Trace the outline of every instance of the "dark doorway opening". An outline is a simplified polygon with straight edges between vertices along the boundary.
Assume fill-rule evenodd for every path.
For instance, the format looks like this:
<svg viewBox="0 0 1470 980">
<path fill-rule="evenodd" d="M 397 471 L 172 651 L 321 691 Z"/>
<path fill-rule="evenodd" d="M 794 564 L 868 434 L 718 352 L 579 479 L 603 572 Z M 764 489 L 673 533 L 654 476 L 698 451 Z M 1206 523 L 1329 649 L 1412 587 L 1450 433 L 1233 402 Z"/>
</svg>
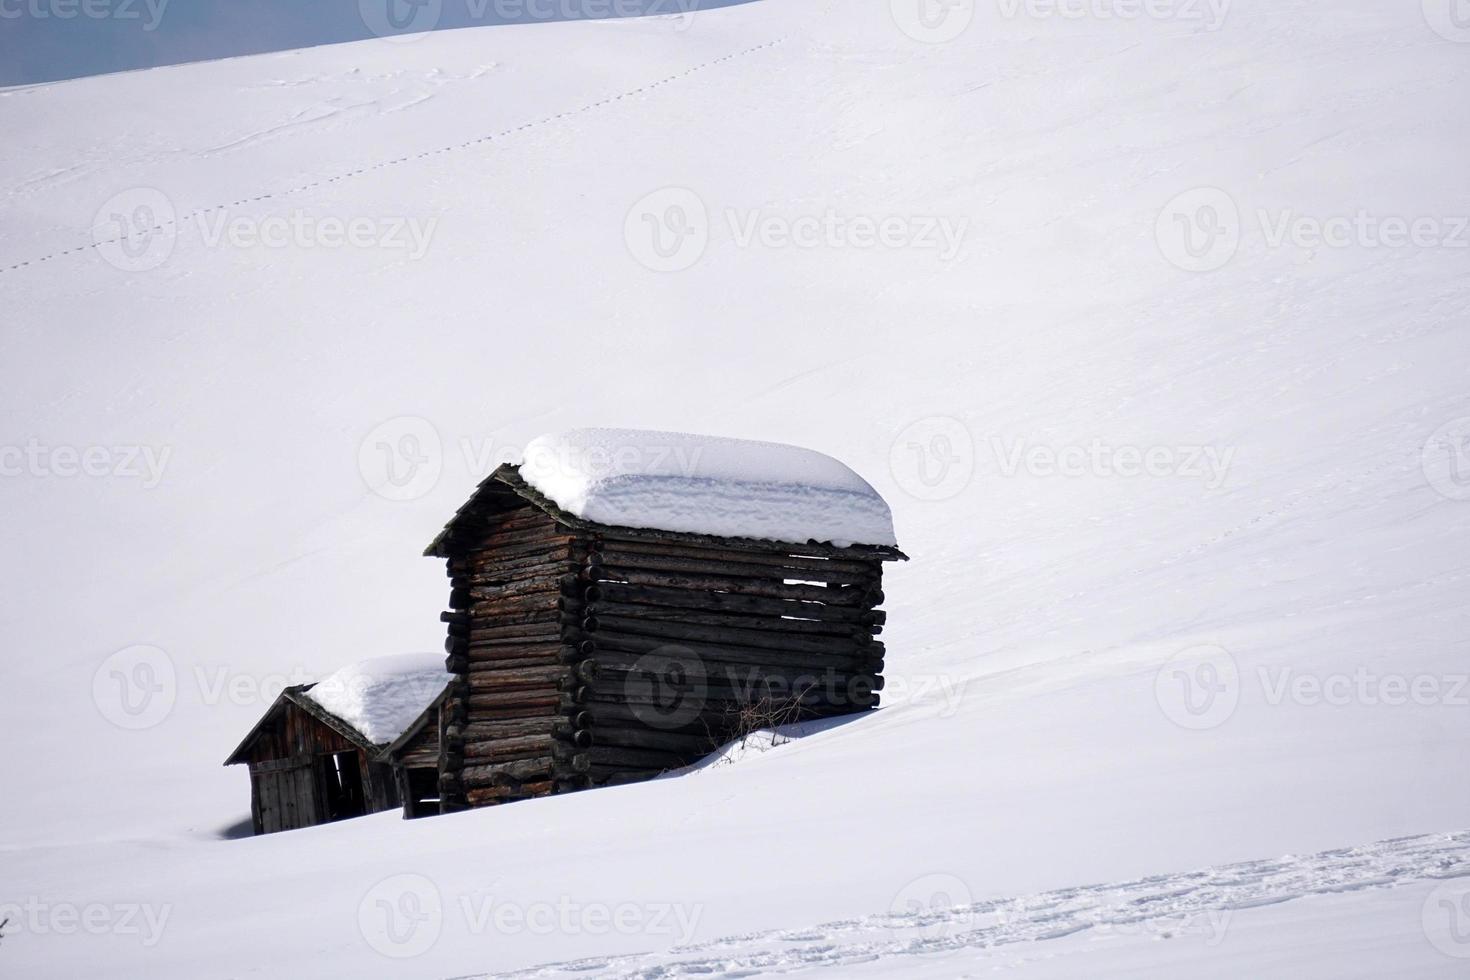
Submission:
<svg viewBox="0 0 1470 980">
<path fill-rule="evenodd" d="M 437 769 L 427 768 L 409 768 L 407 772 L 407 792 L 405 796 L 405 814 L 409 819 L 439 813 L 439 786 Z"/>
<path fill-rule="evenodd" d="M 348 751 L 320 757 L 320 771 L 322 784 L 324 788 L 324 817 L 328 822 L 365 815 L 367 811 L 361 768 L 357 751 Z"/>
</svg>

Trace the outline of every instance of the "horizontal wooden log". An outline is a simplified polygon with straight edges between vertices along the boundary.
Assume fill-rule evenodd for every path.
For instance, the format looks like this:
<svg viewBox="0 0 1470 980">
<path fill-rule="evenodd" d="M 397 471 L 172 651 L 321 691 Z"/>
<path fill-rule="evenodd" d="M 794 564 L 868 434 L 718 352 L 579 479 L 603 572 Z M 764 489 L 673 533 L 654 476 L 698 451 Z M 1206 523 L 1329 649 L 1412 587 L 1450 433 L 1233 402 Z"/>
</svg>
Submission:
<svg viewBox="0 0 1470 980">
<path fill-rule="evenodd" d="M 643 703 L 645 693 L 656 716 L 684 713 L 691 709 L 685 706 L 724 701 L 748 704 L 766 701 L 814 706 L 820 705 L 857 710 L 872 706 L 873 693 L 882 687 L 882 679 L 876 675 L 808 672 L 783 672 L 765 669 L 741 673 L 710 673 L 679 691 L 663 684 L 649 684 L 645 670 L 630 671 L 620 666 L 604 664 L 598 678 L 591 686 L 594 693 L 625 697 L 630 703 Z"/>
<path fill-rule="evenodd" d="M 681 733 L 638 727 L 619 727 L 599 726 L 596 744 L 602 746 L 618 746 L 630 748 L 645 748 L 701 757 L 712 752 L 726 741 L 718 731 L 709 733 Z"/>
<path fill-rule="evenodd" d="M 460 772 L 461 783 L 467 789 L 492 786 L 501 786 L 538 779 L 550 779 L 554 763 L 549 754 L 543 757 L 465 766 Z"/>
<path fill-rule="evenodd" d="M 500 543 L 491 548 L 475 547 L 460 551 L 450 558 L 446 566 L 446 573 L 451 578 L 474 568 L 476 564 L 486 561 L 506 561 L 536 557 L 558 552 L 569 547 L 567 543 L 533 539 L 512 544 Z"/>
<path fill-rule="evenodd" d="M 880 560 L 897 560 L 891 553 L 874 551 L 869 546 L 859 545 L 843 548 L 821 542 L 777 542 L 745 538 L 732 538 L 683 532 L 680 538 L 671 540 L 658 532 L 612 527 L 598 527 L 592 535 L 606 544 L 616 541 L 639 541 L 663 544 L 668 543 L 722 552 L 737 550 L 760 554 L 775 554 L 857 561 Z"/>
<path fill-rule="evenodd" d="M 548 691 L 530 691 L 489 692 L 477 690 L 466 698 L 470 709 L 476 718 L 489 717 L 488 712 L 499 710 L 515 710 L 538 709 L 569 710 L 574 704 L 564 692 Z M 511 715 L 505 717 L 520 717 L 524 715 Z"/>
<path fill-rule="evenodd" d="M 641 654 L 657 654 L 671 662 L 680 658 L 695 658 L 706 666 L 717 665 L 789 667 L 796 668 L 841 670 L 882 660 L 882 648 L 854 646 L 848 653 L 819 653 L 800 651 L 782 651 L 753 647 L 642 636 L 600 627 L 593 637 L 597 657 L 601 659 L 609 652 Z"/>
<path fill-rule="evenodd" d="M 553 523 L 543 525 L 523 527 L 502 527 L 479 532 L 466 539 L 466 550 L 470 552 L 489 550 L 502 546 L 509 546 L 528 542 L 570 544 L 576 537 L 566 529 Z"/>
<path fill-rule="evenodd" d="M 602 615 L 593 617 L 583 624 L 586 631 L 600 635 L 605 632 L 678 640 L 705 642 L 784 652 L 801 652 L 854 656 L 872 641 L 861 639 L 800 636 L 734 627 L 675 622 L 635 616 Z"/>
<path fill-rule="evenodd" d="M 683 754 L 650 749 L 604 746 L 595 746 L 585 751 L 585 755 L 591 765 L 599 765 L 623 767 L 661 767 L 666 769 L 679 768 L 689 764 L 689 758 Z"/>
<path fill-rule="evenodd" d="M 542 564 L 525 572 L 506 573 L 498 573 L 491 571 L 460 576 L 455 578 L 454 583 L 455 587 L 479 590 L 499 589 L 534 582 L 545 582 L 578 573 L 583 566 L 569 561 L 561 561 Z"/>
<path fill-rule="evenodd" d="M 607 601 L 638 604 L 650 604 L 676 608 L 687 608 L 718 612 L 738 612 L 857 624 L 861 624 L 869 611 L 857 607 L 833 605 L 824 603 L 715 592 L 703 592 L 680 588 L 635 585 L 612 582 L 599 582 L 582 589 L 581 598 L 588 603 Z"/>
<path fill-rule="evenodd" d="M 477 741 L 538 735 L 548 735 L 565 740 L 571 735 L 588 727 L 592 722 L 591 716 L 584 708 L 578 707 L 568 711 L 550 711 L 540 714 L 508 719 L 478 720 L 447 726 L 444 737 L 446 741 L 463 743 L 466 739 Z"/>
<path fill-rule="evenodd" d="M 563 642 L 560 638 L 511 643 L 482 644 L 472 641 L 467 647 L 465 653 L 472 662 L 490 662 L 524 658 L 553 658 L 576 645 Z"/>
<path fill-rule="evenodd" d="M 573 641 L 568 638 L 563 627 L 558 626 L 548 630 L 542 629 L 534 633 L 516 634 L 499 633 L 487 636 L 478 631 L 469 638 L 469 649 L 473 650 L 494 651 L 499 648 L 515 649 L 529 647 L 573 645 Z M 580 628 L 566 628 L 580 639 L 581 635 Z"/>
<path fill-rule="evenodd" d="M 589 555 L 586 562 L 592 567 L 609 566 L 675 573 L 751 578 L 777 583 L 784 583 L 789 580 L 830 584 L 876 586 L 881 578 L 881 571 L 875 568 L 857 572 L 841 570 L 829 567 L 820 569 L 781 566 L 776 564 L 750 563 L 732 560 L 733 555 L 717 559 L 641 554 L 609 546 L 602 552 Z"/>
<path fill-rule="evenodd" d="M 477 644 L 490 645 L 499 642 L 535 642 L 560 640 L 566 625 L 556 620 L 528 623 L 508 623 L 494 617 L 481 617 L 473 620 L 468 633 L 470 639 Z"/>
<path fill-rule="evenodd" d="M 576 605 L 575 609 L 563 610 L 559 599 L 535 603 L 530 608 L 516 612 L 501 612 L 485 615 L 477 615 L 468 609 L 463 613 L 474 628 L 543 627 L 571 624 L 575 625 L 579 620 L 578 613 L 581 607 L 575 600 L 567 600 L 568 605 Z"/>
<path fill-rule="evenodd" d="M 559 589 L 555 591 L 548 591 L 513 597 L 481 600 L 471 599 L 464 608 L 476 619 L 489 618 L 500 618 L 511 615 L 559 610 L 563 594 Z"/>
<path fill-rule="evenodd" d="M 472 766 L 493 762 L 537 758 L 545 755 L 558 762 L 569 762 L 580 749 L 575 745 L 547 734 L 509 738 L 504 738 L 466 742 L 463 752 L 464 759 Z M 585 736 L 583 748 L 591 747 L 590 735 L 585 731 L 579 734 Z"/>
<path fill-rule="evenodd" d="M 636 617 L 640 619 L 757 630 L 782 635 L 815 636 L 851 639 L 862 643 L 871 639 L 872 626 L 855 623 L 818 621 L 742 612 L 721 613 L 656 605 L 600 601 L 583 606 L 583 617 L 597 619 L 603 616 Z"/>
<path fill-rule="evenodd" d="M 568 667 L 561 665 L 547 667 L 537 667 L 469 673 L 468 680 L 472 694 L 484 691 L 509 693 L 515 691 L 558 691 L 558 682 L 567 676 Z"/>
<path fill-rule="evenodd" d="M 580 682 L 590 682 L 598 676 L 598 665 L 596 661 L 588 659 L 569 664 L 527 666 L 508 668 L 473 670 L 468 674 L 468 682 L 471 690 L 507 690 L 531 687 L 557 687 L 565 680 L 569 679 Z M 485 664 L 472 664 L 472 667 L 485 667 Z"/>
<path fill-rule="evenodd" d="M 703 697 L 693 691 L 681 699 L 662 692 L 657 696 L 629 691 L 626 686 L 620 689 L 609 670 L 591 687 L 583 705 L 597 717 L 606 709 L 626 709 L 641 722 L 659 730 L 694 731 L 715 730 L 749 706 L 778 701 L 783 705 L 793 705 L 797 720 L 832 718 L 862 712 L 878 706 L 882 699 L 877 692 L 869 694 L 861 686 L 828 694 L 804 688 L 798 695 L 780 687 L 708 685 L 702 689 Z"/>
<path fill-rule="evenodd" d="M 602 695 L 594 688 L 585 707 L 592 719 L 591 730 L 599 733 L 604 725 L 635 726 L 649 727 L 650 720 L 659 718 L 656 707 L 650 704 L 630 704 L 617 695 Z M 701 735 L 722 729 L 733 713 L 726 711 L 722 703 L 705 703 L 697 713 L 679 716 L 682 723 L 674 726 L 662 725 L 656 730 Z"/>
<path fill-rule="evenodd" d="M 551 794 L 554 790 L 555 782 L 551 780 L 542 780 L 512 785 L 483 787 L 469 790 L 466 794 L 467 802 L 474 807 L 534 798 Z"/>
<path fill-rule="evenodd" d="M 588 555 L 587 550 L 568 545 L 552 545 L 528 554 L 506 556 L 494 551 L 481 552 L 469 557 L 451 561 L 451 578 L 468 575 L 515 573 L 538 568 L 549 563 L 573 563 L 583 561 Z"/>
<path fill-rule="evenodd" d="M 829 569 L 853 573 L 881 572 L 883 562 L 876 558 L 835 558 L 801 555 L 774 544 L 770 549 L 711 547 L 700 547 L 680 542 L 659 542 L 642 539 L 630 539 L 604 534 L 591 546 L 593 551 L 604 553 L 611 551 L 661 556 L 684 557 L 700 560 L 737 560 L 741 562 L 766 564 L 812 571 Z"/>
<path fill-rule="evenodd" d="M 559 595 L 564 589 L 572 587 L 576 580 L 570 576 L 547 576 L 532 579 L 518 580 L 499 585 L 472 583 L 467 583 L 464 587 L 471 597 L 471 611 L 478 614 L 486 607 L 503 604 L 505 600 L 523 598 L 534 595 Z"/>
<path fill-rule="evenodd" d="M 563 648 L 557 648 L 544 654 L 509 657 L 480 657 L 485 651 L 475 651 L 464 672 L 467 676 L 475 674 L 493 674 L 499 671 L 527 668 L 565 668 L 583 658 L 580 652 Z"/>
<path fill-rule="evenodd" d="M 708 592 L 729 593 L 775 599 L 806 601 L 845 607 L 879 604 L 879 600 L 868 601 L 874 590 L 866 586 L 848 586 L 828 587 L 714 575 L 658 571 L 608 564 L 587 568 L 586 576 L 590 581 L 611 582 Z"/>
</svg>

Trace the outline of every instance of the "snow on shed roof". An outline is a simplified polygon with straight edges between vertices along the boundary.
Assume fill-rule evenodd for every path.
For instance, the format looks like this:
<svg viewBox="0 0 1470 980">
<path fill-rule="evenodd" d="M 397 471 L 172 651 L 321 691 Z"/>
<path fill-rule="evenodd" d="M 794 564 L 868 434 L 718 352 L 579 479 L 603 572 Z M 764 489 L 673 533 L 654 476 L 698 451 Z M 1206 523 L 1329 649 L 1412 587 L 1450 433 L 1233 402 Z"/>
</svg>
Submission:
<svg viewBox="0 0 1470 980">
<path fill-rule="evenodd" d="M 444 689 L 448 681 L 442 654 L 413 653 L 377 657 L 342 667 L 304 691 L 301 696 L 311 700 L 358 731 L 371 743 L 382 745 L 393 741 L 420 716 L 423 711 Z"/>
<path fill-rule="evenodd" d="M 891 511 L 879 493 L 845 464 L 815 451 L 782 444 L 668 432 L 595 428 L 569 430 L 539 437 L 528 444 L 518 473 L 525 483 L 572 516 L 605 525 L 789 542 L 826 541 L 838 547 L 857 545 L 896 547 Z"/>
</svg>

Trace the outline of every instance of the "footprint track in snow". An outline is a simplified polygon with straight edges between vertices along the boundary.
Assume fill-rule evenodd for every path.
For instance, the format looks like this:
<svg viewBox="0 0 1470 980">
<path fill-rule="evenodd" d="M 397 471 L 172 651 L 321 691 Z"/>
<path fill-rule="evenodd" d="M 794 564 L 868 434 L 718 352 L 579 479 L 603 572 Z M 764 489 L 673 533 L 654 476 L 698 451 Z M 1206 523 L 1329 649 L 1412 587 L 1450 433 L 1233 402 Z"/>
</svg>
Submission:
<svg viewBox="0 0 1470 980">
<path fill-rule="evenodd" d="M 728 936 L 670 951 L 552 963 L 510 973 L 477 975 L 477 980 L 498 976 L 522 978 L 570 978 L 589 974 L 635 980 L 670 980 L 682 977 L 741 977 L 822 967 L 837 968 L 884 959 L 1052 940 L 1090 930 L 1146 930 L 1158 936 L 1192 933 L 1207 936 L 1226 929 L 1231 912 L 1284 903 L 1311 896 L 1394 887 L 1416 881 L 1470 876 L 1470 831 L 1384 840 L 1357 847 L 1334 849 L 1307 856 L 1287 856 L 1118 882 L 1079 886 L 949 908 L 878 914 L 798 929 L 782 929 Z"/>
<path fill-rule="evenodd" d="M 288 197 L 378 171 L 508 138 L 524 131 L 541 127 L 599 109 L 638 95 L 645 94 L 720 65 L 781 45 L 793 36 L 787 35 L 697 64 L 684 70 L 584 105 L 578 108 L 553 114 L 496 132 L 382 161 L 375 164 L 281 190 L 269 192 L 231 202 L 201 207 L 137 232 L 138 236 L 152 235 L 183 224 L 196 218 L 229 208 Z M 0 274 L 13 273 L 34 265 L 120 243 L 126 236 L 115 236 L 107 239 L 100 239 L 37 257 L 0 266 Z"/>
</svg>

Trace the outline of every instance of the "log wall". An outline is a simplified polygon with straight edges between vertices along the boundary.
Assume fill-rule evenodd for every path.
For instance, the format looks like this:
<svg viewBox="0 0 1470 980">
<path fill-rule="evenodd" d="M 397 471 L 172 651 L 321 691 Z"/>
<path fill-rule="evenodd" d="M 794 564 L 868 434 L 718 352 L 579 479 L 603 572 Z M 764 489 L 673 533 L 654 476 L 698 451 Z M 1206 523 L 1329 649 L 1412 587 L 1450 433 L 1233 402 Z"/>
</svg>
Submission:
<svg viewBox="0 0 1470 980">
<path fill-rule="evenodd" d="M 804 553 L 793 546 L 733 541 L 729 547 L 605 528 L 568 528 L 538 507 L 528 506 L 477 519 L 472 534 L 459 534 L 447 561 L 452 591 L 447 613 L 446 667 L 454 677 L 443 714 L 439 761 L 441 809 L 451 810 L 640 779 L 692 763 L 749 727 L 860 712 L 878 705 L 884 663 L 881 558 Z"/>
</svg>

